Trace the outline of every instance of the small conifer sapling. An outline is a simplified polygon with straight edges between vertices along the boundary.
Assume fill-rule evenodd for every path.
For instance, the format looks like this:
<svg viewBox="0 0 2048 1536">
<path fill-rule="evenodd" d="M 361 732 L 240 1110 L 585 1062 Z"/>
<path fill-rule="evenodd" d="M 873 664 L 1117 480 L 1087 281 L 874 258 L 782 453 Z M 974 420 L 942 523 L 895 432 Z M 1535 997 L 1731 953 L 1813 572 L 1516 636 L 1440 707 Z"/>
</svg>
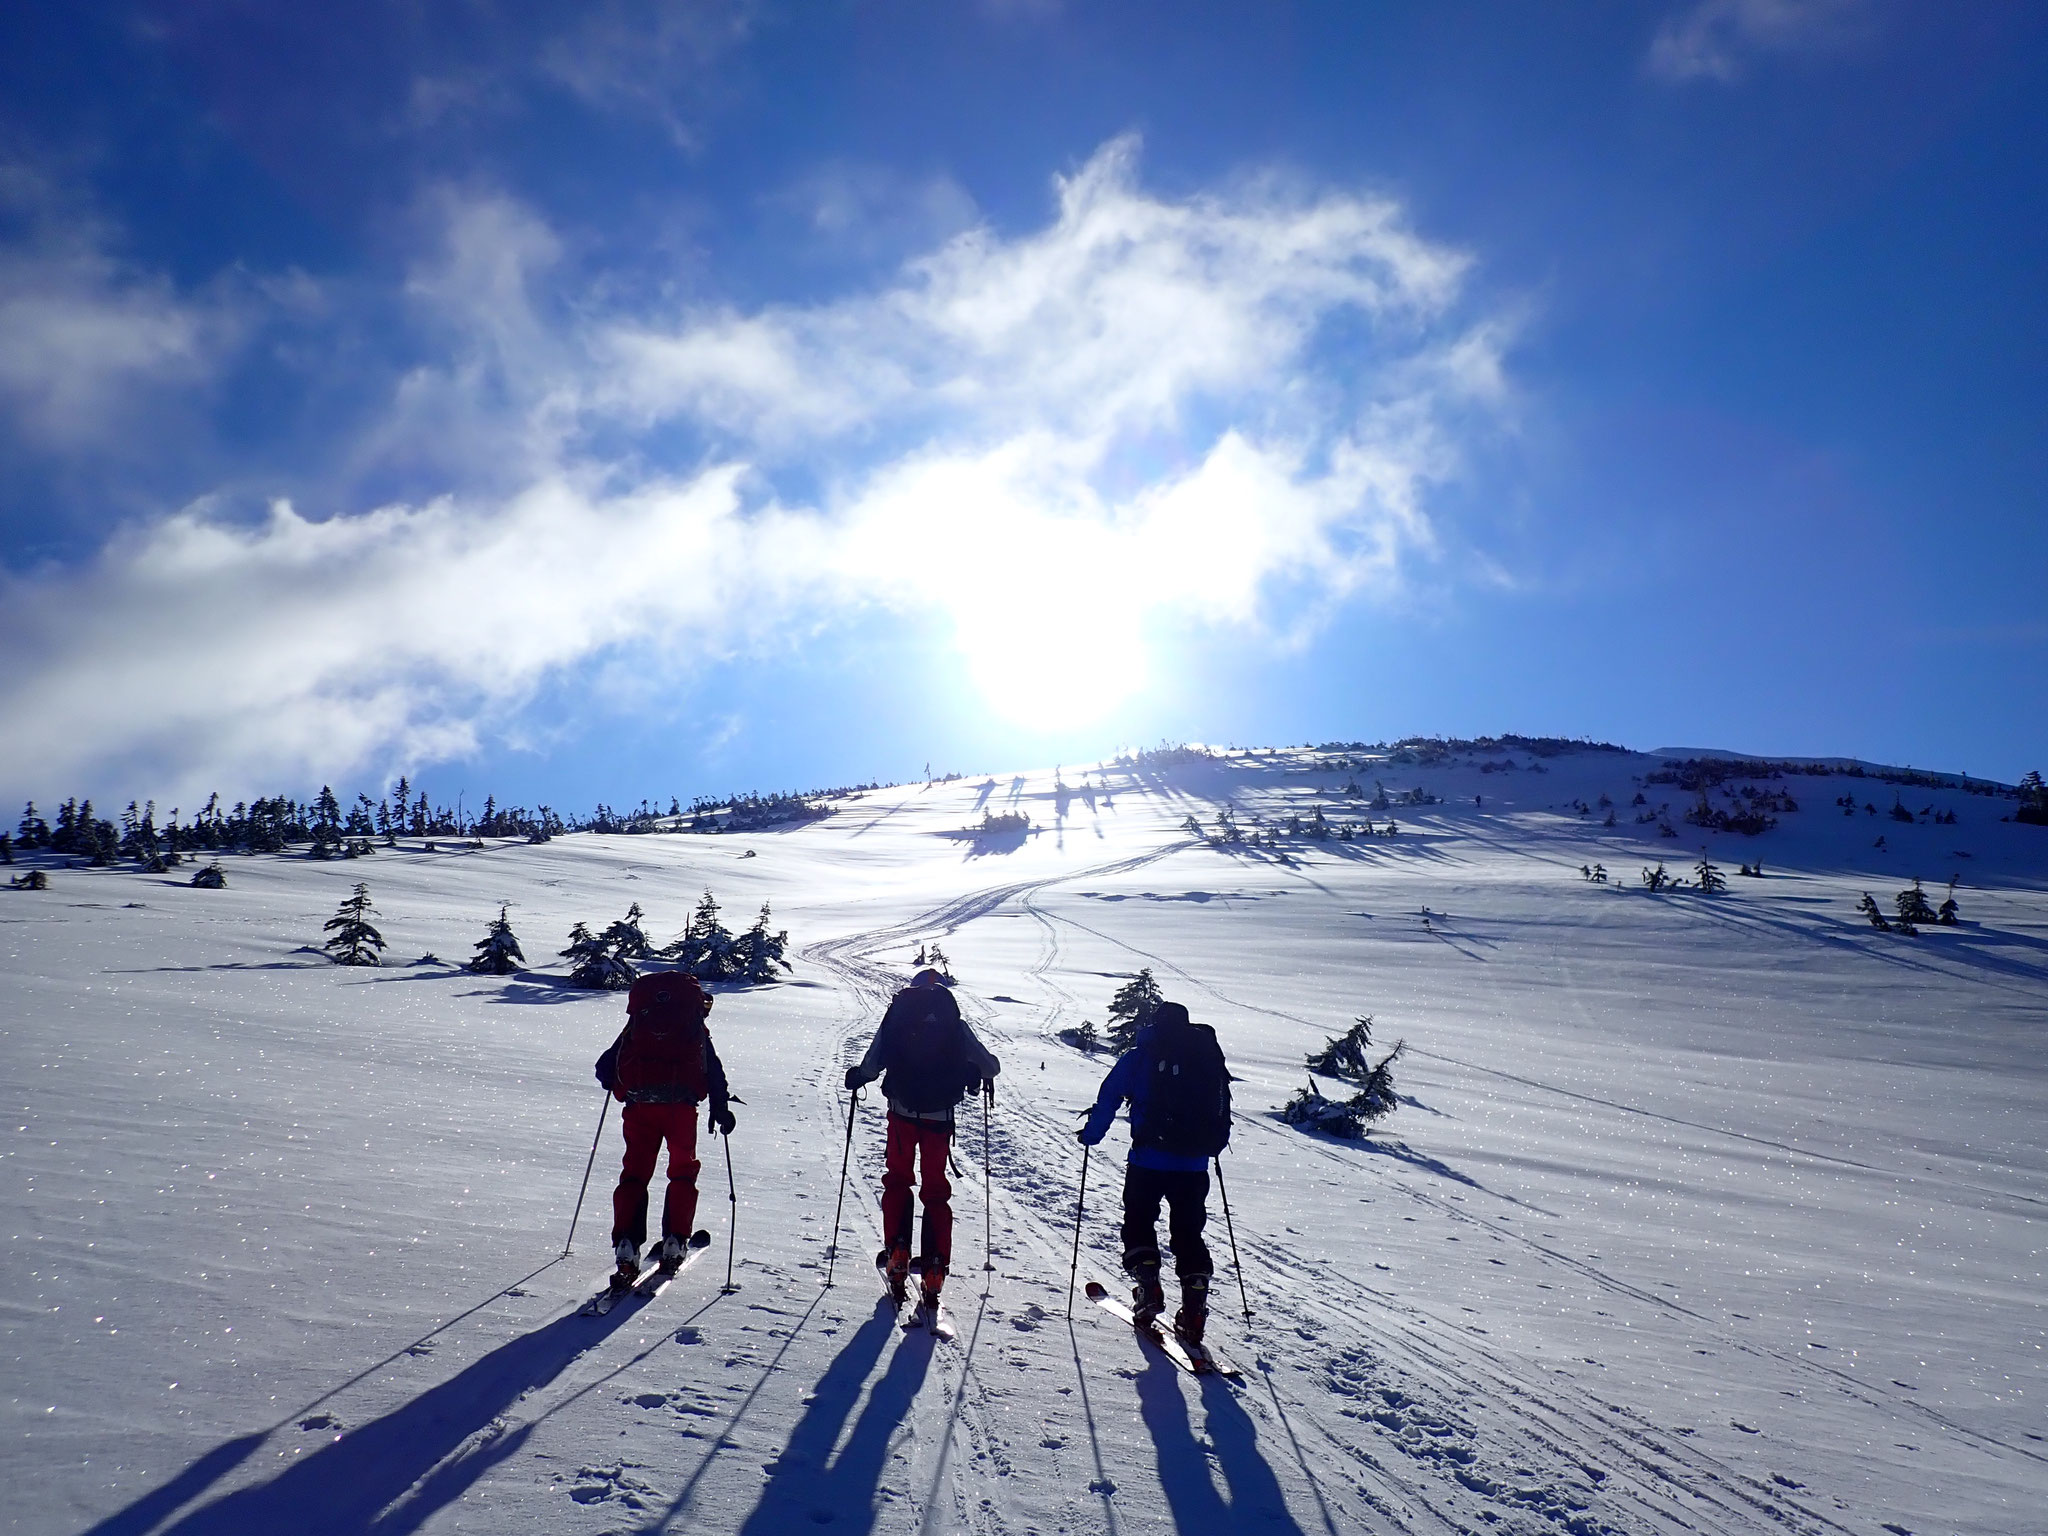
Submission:
<svg viewBox="0 0 2048 1536">
<path fill-rule="evenodd" d="M 386 942 L 369 920 L 375 913 L 366 883 L 357 882 L 352 894 L 341 903 L 336 914 L 325 923 L 324 929 L 333 935 L 323 945 L 334 963 L 355 966 L 378 966 Z"/>
<path fill-rule="evenodd" d="M 485 937 L 474 946 L 476 952 L 466 966 L 471 973 L 505 975 L 524 967 L 525 959 L 518 941 L 509 923 L 509 904 L 502 904 L 499 916 L 489 924 Z"/>
</svg>

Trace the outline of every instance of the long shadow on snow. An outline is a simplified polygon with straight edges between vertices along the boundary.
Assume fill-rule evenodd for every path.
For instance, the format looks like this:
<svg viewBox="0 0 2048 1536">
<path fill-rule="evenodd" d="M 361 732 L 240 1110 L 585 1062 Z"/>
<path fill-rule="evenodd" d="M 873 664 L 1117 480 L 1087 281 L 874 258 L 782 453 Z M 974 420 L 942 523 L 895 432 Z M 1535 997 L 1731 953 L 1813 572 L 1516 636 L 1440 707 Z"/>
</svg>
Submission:
<svg viewBox="0 0 2048 1536">
<path fill-rule="evenodd" d="M 863 1384 L 888 1340 L 899 1333 L 895 1310 L 884 1301 L 846 1344 L 814 1388 L 814 1395 L 780 1454 L 768 1468 L 768 1479 L 758 1502 L 739 1529 L 740 1536 L 778 1536 L 829 1521 L 835 1531 L 870 1532 L 877 1518 L 879 1487 L 892 1438 L 910 1410 L 929 1367 L 933 1340 L 924 1330 L 903 1334 L 885 1372 L 873 1387 L 843 1447 L 833 1456 L 842 1428 L 861 1398 Z"/>
<path fill-rule="evenodd" d="M 162 1536 L 265 1536 L 282 1530 L 305 1536 L 329 1532 L 394 1536 L 415 1531 L 524 1441 L 523 1429 L 487 1442 L 458 1457 L 466 1441 L 490 1427 L 521 1395 L 546 1385 L 636 1314 L 630 1304 L 599 1320 L 571 1312 L 507 1344 L 378 1420 L 343 1434 L 266 1482 L 237 1490 L 184 1516 L 163 1530 Z M 216 1448 L 179 1479 L 104 1521 L 85 1536 L 147 1530 L 139 1521 L 146 1505 L 161 1510 L 172 1491 L 230 1452 L 239 1452 L 205 1479 L 210 1483 L 247 1454 L 246 1438 Z M 403 1495 L 426 1479 L 409 1500 Z"/>
<path fill-rule="evenodd" d="M 1178 1369 L 1148 1349 L 1148 1366 L 1136 1379 L 1141 1417 L 1153 1441 L 1161 1486 L 1177 1531 L 1209 1536 L 1222 1531 L 1260 1530 L 1306 1536 L 1289 1511 L 1278 1480 L 1258 1447 L 1255 1428 L 1230 1388 L 1214 1379 L 1202 1382 L 1208 1447 L 1196 1442 Z M 1212 1456 L 1230 1494 L 1227 1499 L 1216 1487 L 1209 1468 Z"/>
</svg>

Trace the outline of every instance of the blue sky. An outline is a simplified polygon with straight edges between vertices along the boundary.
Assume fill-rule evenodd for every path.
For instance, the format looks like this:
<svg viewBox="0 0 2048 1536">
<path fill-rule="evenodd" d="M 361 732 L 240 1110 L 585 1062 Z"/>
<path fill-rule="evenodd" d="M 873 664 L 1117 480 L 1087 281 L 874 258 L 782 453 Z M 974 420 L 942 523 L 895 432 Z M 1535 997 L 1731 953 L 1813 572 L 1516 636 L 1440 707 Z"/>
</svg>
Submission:
<svg viewBox="0 0 2048 1536">
<path fill-rule="evenodd" d="M 2020 4 L 1936 9 L 1878 0 L 1678 0 L 1584 5 L 472 4 L 292 7 L 189 3 L 9 9 L 0 41 L 0 793 L 120 796 L 371 784 L 404 767 L 437 789 L 562 805 L 1078 760 L 1163 738 L 1264 742 L 1514 730 L 1788 753 L 1845 753 L 2012 778 L 2047 761 L 2048 16 Z"/>
</svg>

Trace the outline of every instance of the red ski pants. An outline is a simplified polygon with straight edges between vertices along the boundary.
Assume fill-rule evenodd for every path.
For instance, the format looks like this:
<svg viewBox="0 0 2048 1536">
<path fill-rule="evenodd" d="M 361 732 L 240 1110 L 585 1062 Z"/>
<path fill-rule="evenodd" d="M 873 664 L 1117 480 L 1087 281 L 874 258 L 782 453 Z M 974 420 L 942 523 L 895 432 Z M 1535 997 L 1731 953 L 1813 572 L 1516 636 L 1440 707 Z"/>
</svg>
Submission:
<svg viewBox="0 0 2048 1536">
<path fill-rule="evenodd" d="M 628 1236 L 636 1246 L 645 1244 L 649 1185 L 664 1141 L 668 1144 L 669 1156 L 662 1224 L 663 1235 L 689 1236 L 693 1230 L 698 1197 L 697 1178 L 701 1165 L 696 1155 L 697 1109 L 693 1104 L 628 1103 L 622 1114 L 625 1144 L 622 1174 L 613 1198 L 614 1210 L 613 1240 Z"/>
<path fill-rule="evenodd" d="M 951 1249 L 952 1217 L 947 1167 L 952 1125 L 907 1119 L 892 1113 L 888 1116 L 884 1177 L 882 1183 L 882 1212 L 886 1244 L 891 1251 L 910 1247 L 913 1165 L 921 1160 L 922 1223 L 919 1250 L 928 1284 L 948 1270 Z"/>
</svg>

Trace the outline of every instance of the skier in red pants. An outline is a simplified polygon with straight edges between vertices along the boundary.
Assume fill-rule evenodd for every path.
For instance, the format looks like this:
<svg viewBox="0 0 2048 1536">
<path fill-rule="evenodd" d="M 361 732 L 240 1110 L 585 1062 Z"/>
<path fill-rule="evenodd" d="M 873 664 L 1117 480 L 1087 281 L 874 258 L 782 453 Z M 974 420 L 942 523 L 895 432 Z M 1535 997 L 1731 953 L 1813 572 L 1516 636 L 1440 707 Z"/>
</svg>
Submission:
<svg viewBox="0 0 2048 1536">
<path fill-rule="evenodd" d="M 851 1091 L 880 1076 L 889 1111 L 882 1202 L 885 1239 L 884 1262 L 891 1293 L 900 1306 L 905 1297 L 910 1264 L 913 1174 L 921 1171 L 922 1218 L 917 1246 L 924 1307 L 936 1311 L 951 1252 L 952 1219 L 947 1164 L 956 1108 L 969 1091 L 992 1090 L 1001 1065 L 966 1025 L 943 976 L 927 968 L 894 997 L 862 1061 L 847 1070 L 845 1084 Z"/>
<path fill-rule="evenodd" d="M 693 1228 L 698 1197 L 697 1104 L 709 1098 L 709 1128 L 728 1136 L 734 1127 L 725 1072 L 709 1036 L 706 1020 L 713 999 L 686 973 L 657 973 L 636 979 L 628 996 L 628 1023 L 597 1064 L 598 1081 L 627 1105 L 622 1114 L 625 1148 L 621 1177 L 614 1194 L 613 1240 L 619 1284 L 631 1284 L 639 1272 L 640 1248 L 646 1240 L 649 1185 L 664 1141 L 669 1155 L 660 1242 L 647 1256 L 671 1271 L 680 1263 Z"/>
</svg>

